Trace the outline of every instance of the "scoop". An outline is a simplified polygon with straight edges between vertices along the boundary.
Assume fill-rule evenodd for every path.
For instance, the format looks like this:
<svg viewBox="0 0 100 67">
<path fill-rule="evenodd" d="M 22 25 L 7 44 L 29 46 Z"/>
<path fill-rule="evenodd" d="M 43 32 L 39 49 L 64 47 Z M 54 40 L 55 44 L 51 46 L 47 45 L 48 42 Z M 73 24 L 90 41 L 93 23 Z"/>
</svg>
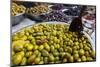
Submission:
<svg viewBox="0 0 100 67">
<path fill-rule="evenodd" d="M 73 19 L 70 25 L 69 30 L 70 31 L 74 32 L 78 32 L 79 37 L 81 37 L 83 29 L 82 18 L 83 13 L 86 8 L 86 6 L 82 6 L 82 8 L 81 8 L 79 17 Z"/>
</svg>

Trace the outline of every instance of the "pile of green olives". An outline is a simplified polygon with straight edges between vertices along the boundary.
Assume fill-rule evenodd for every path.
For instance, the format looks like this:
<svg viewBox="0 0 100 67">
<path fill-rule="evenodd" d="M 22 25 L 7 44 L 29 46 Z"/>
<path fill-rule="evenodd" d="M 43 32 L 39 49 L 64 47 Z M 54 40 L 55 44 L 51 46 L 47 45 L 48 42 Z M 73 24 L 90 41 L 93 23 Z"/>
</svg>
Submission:
<svg viewBox="0 0 100 67">
<path fill-rule="evenodd" d="M 78 34 L 79 33 L 75 32 L 68 31 L 69 26 L 65 24 L 53 24 L 43 23 L 39 23 L 41 24 L 37 24 L 30 26 L 32 27 L 27 27 L 17 32 L 12 35 L 12 65 L 26 65 L 43 64 L 50 64 L 61 63 L 65 63 L 82 62 L 91 61 L 95 61 L 96 55 L 95 57 L 95 52 L 92 47 L 91 44 L 86 36 L 84 35 L 80 38 L 78 38 Z"/>
</svg>

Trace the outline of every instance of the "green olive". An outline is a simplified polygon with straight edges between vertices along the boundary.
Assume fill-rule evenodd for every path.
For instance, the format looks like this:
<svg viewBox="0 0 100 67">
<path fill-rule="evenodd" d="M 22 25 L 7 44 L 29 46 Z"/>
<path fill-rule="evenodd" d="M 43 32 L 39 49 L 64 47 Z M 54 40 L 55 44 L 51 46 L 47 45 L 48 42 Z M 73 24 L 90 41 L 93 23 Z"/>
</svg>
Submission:
<svg viewBox="0 0 100 67">
<path fill-rule="evenodd" d="M 56 36 L 57 31 L 55 29 L 52 33 L 52 35 Z"/>
<path fill-rule="evenodd" d="M 78 57 L 77 62 L 81 62 L 81 58 L 79 58 Z"/>
<path fill-rule="evenodd" d="M 82 55 L 81 60 L 85 62 L 86 60 L 86 58 L 87 57 L 83 56 Z"/>
<path fill-rule="evenodd" d="M 85 46 L 84 49 L 85 50 L 87 51 L 91 49 L 87 46 Z"/>
<path fill-rule="evenodd" d="M 27 59 L 24 57 L 22 60 L 20 65 L 26 65 Z"/>
<path fill-rule="evenodd" d="M 23 51 L 19 52 L 17 52 L 16 55 L 21 55 L 23 58 L 25 54 L 25 52 Z"/>
<path fill-rule="evenodd" d="M 39 48 L 40 51 L 44 49 L 44 46 L 42 45 L 40 45 Z"/>
<path fill-rule="evenodd" d="M 48 63 L 48 57 L 44 57 L 43 61 L 44 59 L 44 63 Z"/>
<path fill-rule="evenodd" d="M 60 52 L 60 57 L 63 58 L 64 57 L 66 53 L 64 52 Z"/>
<path fill-rule="evenodd" d="M 36 55 L 33 55 L 29 57 L 27 61 L 29 63 L 27 64 L 32 64 L 32 61 L 33 63 L 36 57 Z"/>
<path fill-rule="evenodd" d="M 27 40 L 27 36 L 24 36 L 19 39 L 23 40 Z"/>
<path fill-rule="evenodd" d="M 46 42 L 44 45 L 44 48 L 48 51 L 50 51 L 50 47 Z"/>
<path fill-rule="evenodd" d="M 13 36 L 12 40 L 18 40 L 19 38 L 19 37 L 15 35 L 16 36 Z"/>
<path fill-rule="evenodd" d="M 54 61 L 54 57 L 51 53 L 49 56 L 49 61 L 52 61 L 50 62 Z"/>
<path fill-rule="evenodd" d="M 85 58 L 88 60 L 86 61 L 93 61 L 93 59 L 94 58 L 90 57 Z"/>
<path fill-rule="evenodd" d="M 73 56 L 70 56 L 69 58 L 69 62 L 74 62 L 74 60 Z"/>
<path fill-rule="evenodd" d="M 86 44 L 86 40 L 84 40 L 83 43 Z"/>
<path fill-rule="evenodd" d="M 23 45 L 19 43 L 19 44 L 14 45 L 13 50 L 16 51 L 22 51 L 23 49 Z"/>
<path fill-rule="evenodd" d="M 40 60 L 43 61 L 44 57 L 42 56 L 41 55 Z"/>
<path fill-rule="evenodd" d="M 59 52 L 58 51 L 54 51 L 53 54 L 55 56 L 59 56 Z"/>
<path fill-rule="evenodd" d="M 54 52 L 55 48 L 53 45 L 51 45 L 50 50 L 52 52 Z"/>
<path fill-rule="evenodd" d="M 79 57 L 79 54 L 74 54 L 73 56 L 76 61 Z"/>
<path fill-rule="evenodd" d="M 36 57 L 34 61 L 35 64 L 39 64 L 40 60 L 40 57 Z"/>
<path fill-rule="evenodd" d="M 74 42 L 74 43 L 76 46 L 79 45 L 79 42 Z"/>
<path fill-rule="evenodd" d="M 81 42 L 79 45 L 82 50 L 83 48 L 83 44 Z"/>
<path fill-rule="evenodd" d="M 91 55 L 95 60 L 96 56 L 94 55 L 96 55 L 94 50 L 93 52 L 92 50 Z"/>
<path fill-rule="evenodd" d="M 65 50 L 63 48 L 59 48 L 59 52 L 63 52 Z"/>
<path fill-rule="evenodd" d="M 85 51 L 85 56 L 88 56 L 86 57 L 90 56 L 90 55 L 88 51 Z"/>
<path fill-rule="evenodd" d="M 81 55 L 81 56 L 85 54 L 83 53 L 85 53 L 83 49 L 80 49 L 79 51 L 79 55 Z"/>
<path fill-rule="evenodd" d="M 66 58 L 68 58 L 72 55 L 70 53 L 66 52 L 65 55 Z"/>
<path fill-rule="evenodd" d="M 37 51 L 36 49 L 33 53 L 33 54 L 38 55 L 39 53 L 38 49 Z"/>
<path fill-rule="evenodd" d="M 14 55 L 12 59 L 12 63 L 15 65 L 19 65 L 21 62 L 23 57 L 19 54 L 15 55 Z"/>
<path fill-rule="evenodd" d="M 33 48 L 33 46 L 34 45 L 30 44 L 27 46 L 27 50 L 31 51 Z"/>
<path fill-rule="evenodd" d="M 60 58 L 57 56 L 55 57 L 55 61 L 59 61 Z"/>
<path fill-rule="evenodd" d="M 44 64 L 44 61 L 40 61 L 39 64 Z"/>
<path fill-rule="evenodd" d="M 68 61 L 65 57 L 63 60 L 64 63 Z"/>
<path fill-rule="evenodd" d="M 48 51 L 43 49 L 42 52 L 42 56 L 49 56 L 49 55 Z"/>
<path fill-rule="evenodd" d="M 75 50 L 74 49 L 73 54 L 78 54 L 78 52 L 79 51 Z"/>
<path fill-rule="evenodd" d="M 30 57 L 31 56 L 33 52 L 31 51 L 27 51 L 29 52 L 26 52 L 25 56 L 28 57 Z"/>
<path fill-rule="evenodd" d="M 38 45 L 34 45 L 33 50 L 36 50 L 40 47 Z"/>
<path fill-rule="evenodd" d="M 65 48 L 68 49 L 67 52 L 72 53 L 72 48 L 70 47 Z"/>
</svg>

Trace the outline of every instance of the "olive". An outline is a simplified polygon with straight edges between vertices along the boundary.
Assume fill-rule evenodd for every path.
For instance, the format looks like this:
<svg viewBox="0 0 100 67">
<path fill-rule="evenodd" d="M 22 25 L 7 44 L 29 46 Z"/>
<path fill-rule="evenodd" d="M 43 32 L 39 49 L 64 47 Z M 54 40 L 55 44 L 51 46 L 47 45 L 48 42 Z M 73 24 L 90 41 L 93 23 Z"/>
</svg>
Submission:
<svg viewBox="0 0 100 67">
<path fill-rule="evenodd" d="M 56 36 L 57 31 L 55 29 L 52 33 L 52 35 Z"/>
<path fill-rule="evenodd" d="M 67 52 L 72 53 L 72 48 L 70 47 L 65 48 L 67 49 Z"/>
<path fill-rule="evenodd" d="M 35 38 L 31 35 L 30 35 L 26 38 L 29 40 L 31 40 Z"/>
<path fill-rule="evenodd" d="M 40 57 L 36 57 L 34 61 L 35 64 L 39 64 L 40 60 Z"/>
<path fill-rule="evenodd" d="M 50 51 L 50 47 L 46 42 L 44 45 L 44 48 L 48 51 Z"/>
<path fill-rule="evenodd" d="M 80 49 L 79 51 L 79 55 L 81 55 L 81 56 L 85 54 L 83 53 L 85 53 L 83 49 Z"/>
<path fill-rule="evenodd" d="M 37 57 L 41 57 L 41 52 L 39 52 L 39 55 L 38 53 Z"/>
<path fill-rule="evenodd" d="M 69 62 L 74 62 L 74 60 L 73 56 L 70 56 L 69 58 Z"/>
<path fill-rule="evenodd" d="M 37 51 L 36 49 L 33 53 L 33 54 L 38 55 L 39 53 L 38 49 Z"/>
<path fill-rule="evenodd" d="M 55 48 L 53 45 L 51 45 L 50 50 L 52 52 L 54 52 Z"/>
<path fill-rule="evenodd" d="M 96 55 L 94 50 L 93 52 L 92 50 L 91 55 L 95 60 L 96 56 L 94 55 Z"/>
<path fill-rule="evenodd" d="M 64 63 L 68 61 L 65 57 L 63 60 Z"/>
<path fill-rule="evenodd" d="M 63 52 L 64 49 L 63 48 L 59 48 L 59 52 Z"/>
<path fill-rule="evenodd" d="M 86 40 L 84 40 L 83 43 L 86 44 Z"/>
<path fill-rule="evenodd" d="M 57 55 L 55 58 L 55 61 L 58 61 L 60 59 Z"/>
<path fill-rule="evenodd" d="M 15 65 L 19 65 L 21 62 L 23 57 L 19 54 L 15 55 L 14 55 L 12 59 L 12 63 Z"/>
<path fill-rule="evenodd" d="M 39 64 L 44 64 L 44 61 L 40 61 Z"/>
<path fill-rule="evenodd" d="M 77 53 L 73 55 L 73 56 L 76 61 L 79 57 L 79 53 L 78 55 Z"/>
<path fill-rule="evenodd" d="M 59 52 L 58 51 L 54 51 L 53 54 L 55 56 L 59 56 Z"/>
<path fill-rule="evenodd" d="M 79 51 L 75 50 L 74 49 L 73 54 L 78 54 L 78 52 Z"/>
<path fill-rule="evenodd" d="M 94 58 L 90 57 L 85 58 L 88 60 L 86 61 L 93 61 L 93 59 Z"/>
<path fill-rule="evenodd" d="M 85 50 L 87 51 L 91 49 L 87 46 L 85 46 L 84 49 Z"/>
<path fill-rule="evenodd" d="M 26 49 L 30 51 L 33 49 L 33 45 L 31 44 L 29 44 Z"/>
<path fill-rule="evenodd" d="M 20 42 L 19 44 L 15 44 L 13 48 L 14 51 L 22 51 L 23 50 L 23 46 Z"/>
<path fill-rule="evenodd" d="M 55 44 L 54 46 L 57 50 L 58 48 L 59 50 L 60 46 L 59 44 Z"/>
<path fill-rule="evenodd" d="M 42 52 L 42 56 L 49 56 L 49 54 L 47 50 L 43 49 Z"/>
<path fill-rule="evenodd" d="M 31 56 L 33 52 L 31 51 L 27 51 L 29 52 L 26 52 L 25 56 L 28 57 L 30 57 Z"/>
<path fill-rule="evenodd" d="M 33 50 L 36 50 L 40 47 L 38 45 L 34 45 Z"/>
<path fill-rule="evenodd" d="M 84 41 L 84 37 L 83 37 L 80 39 Z"/>
<path fill-rule="evenodd" d="M 80 42 L 79 46 L 82 50 L 83 48 L 83 44 L 81 43 Z"/>
<path fill-rule="evenodd" d="M 43 63 L 48 63 L 48 57 L 44 57 L 43 61 L 45 62 Z"/>
<path fill-rule="evenodd" d="M 23 58 L 25 54 L 25 52 L 23 51 L 19 52 L 17 52 L 16 55 L 21 55 Z"/>
<path fill-rule="evenodd" d="M 77 62 L 81 62 L 81 58 L 79 58 L 78 57 Z"/>
<path fill-rule="evenodd" d="M 44 49 L 44 46 L 42 45 L 40 45 L 39 48 L 40 51 Z"/>
<path fill-rule="evenodd" d="M 70 53 L 66 52 L 65 55 L 66 58 L 68 58 L 72 55 Z"/>
<path fill-rule="evenodd" d="M 20 65 L 26 65 L 27 59 L 24 57 L 21 62 Z"/>
<path fill-rule="evenodd" d="M 24 36 L 19 39 L 23 40 L 27 40 L 27 36 Z"/>
<path fill-rule="evenodd" d="M 15 35 L 16 36 L 13 36 L 12 40 L 18 40 L 19 38 L 19 37 Z"/>
<path fill-rule="evenodd" d="M 83 56 L 82 55 L 81 60 L 85 62 L 86 60 L 86 58 L 87 57 Z"/>
<path fill-rule="evenodd" d="M 77 45 L 75 46 L 79 45 L 79 42 L 74 42 L 74 45 Z"/>
<path fill-rule="evenodd" d="M 50 62 L 54 61 L 55 58 L 54 57 L 51 53 L 49 56 L 49 61 L 52 61 Z"/>
<path fill-rule="evenodd" d="M 73 50 L 77 50 L 77 46 L 73 46 L 72 48 Z"/>
<path fill-rule="evenodd" d="M 64 57 L 66 53 L 64 52 L 60 52 L 60 57 L 63 58 Z"/>
<path fill-rule="evenodd" d="M 85 51 L 85 56 L 88 56 L 86 57 L 90 56 L 90 55 L 88 51 Z"/>
<path fill-rule="evenodd" d="M 42 62 L 44 57 L 42 56 L 41 56 L 40 59 Z"/>
<path fill-rule="evenodd" d="M 27 64 L 32 64 L 32 61 L 33 63 L 36 57 L 36 55 L 33 55 L 29 57 L 27 61 L 29 63 Z"/>
</svg>

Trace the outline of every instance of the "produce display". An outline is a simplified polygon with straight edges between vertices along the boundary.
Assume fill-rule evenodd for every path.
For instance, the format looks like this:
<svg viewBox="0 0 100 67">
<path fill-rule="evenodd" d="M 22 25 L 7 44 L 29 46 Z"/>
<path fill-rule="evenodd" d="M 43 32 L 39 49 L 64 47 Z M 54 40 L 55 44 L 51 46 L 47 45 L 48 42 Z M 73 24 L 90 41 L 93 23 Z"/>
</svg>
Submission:
<svg viewBox="0 0 100 67">
<path fill-rule="evenodd" d="M 34 16 L 41 15 L 41 14 L 49 12 L 49 10 L 48 5 L 42 5 L 44 4 L 36 6 L 35 6 L 27 9 L 26 13 L 31 15 Z"/>
<path fill-rule="evenodd" d="M 65 22 L 69 21 L 70 18 L 68 17 L 63 13 L 59 11 L 53 11 L 49 13 L 44 15 L 41 15 L 40 18 L 44 20 L 42 21 L 54 21 Z"/>
<path fill-rule="evenodd" d="M 11 10 L 12 14 L 11 12 L 12 16 L 14 16 L 25 13 L 26 8 L 22 5 L 17 5 L 16 3 L 12 3 L 12 9 Z"/>
<path fill-rule="evenodd" d="M 78 36 L 77 32 L 72 32 L 68 31 L 69 25 L 65 24 L 54 24 L 42 23 L 38 23 L 40 24 L 35 24 L 31 26 L 27 27 L 24 28 L 17 32 L 12 35 L 12 65 L 28 65 L 43 64 L 47 64 L 64 63 L 68 63 L 79 62 L 94 61 L 96 60 L 95 51 L 94 51 L 90 42 L 88 39 L 84 34 L 82 37 L 83 38 L 78 38 Z"/>
</svg>

